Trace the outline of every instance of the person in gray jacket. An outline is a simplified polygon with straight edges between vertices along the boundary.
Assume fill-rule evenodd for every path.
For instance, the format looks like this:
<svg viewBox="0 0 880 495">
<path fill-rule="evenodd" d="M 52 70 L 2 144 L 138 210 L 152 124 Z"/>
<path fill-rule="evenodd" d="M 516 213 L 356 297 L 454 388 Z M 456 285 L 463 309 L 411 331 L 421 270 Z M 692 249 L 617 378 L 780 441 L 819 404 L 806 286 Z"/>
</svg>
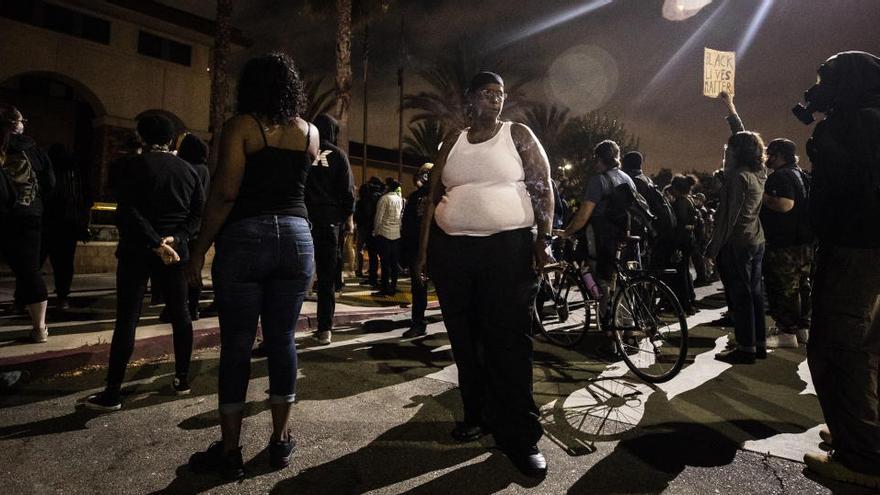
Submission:
<svg viewBox="0 0 880 495">
<path fill-rule="evenodd" d="M 727 119 L 733 133 L 725 146 L 724 163 L 724 181 L 720 194 L 720 203 L 716 216 L 715 230 L 708 244 L 706 256 L 716 261 L 722 280 L 730 309 L 734 315 L 734 327 L 737 346 L 716 355 L 715 359 L 732 364 L 754 364 L 755 360 L 766 357 L 766 329 L 762 274 L 762 264 L 765 245 L 765 239 L 759 216 L 767 173 L 764 163 L 766 159 L 764 142 L 758 133 L 745 130 L 728 95 L 723 94 L 722 98 L 728 105 L 729 114 Z"/>
</svg>

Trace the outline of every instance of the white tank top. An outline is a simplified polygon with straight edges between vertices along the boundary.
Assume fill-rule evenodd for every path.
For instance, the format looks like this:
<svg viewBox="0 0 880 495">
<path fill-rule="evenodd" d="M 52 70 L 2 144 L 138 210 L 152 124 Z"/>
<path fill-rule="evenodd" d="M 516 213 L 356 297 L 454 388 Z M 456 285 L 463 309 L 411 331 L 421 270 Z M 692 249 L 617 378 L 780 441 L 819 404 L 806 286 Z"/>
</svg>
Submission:
<svg viewBox="0 0 880 495">
<path fill-rule="evenodd" d="M 487 141 L 476 144 L 468 143 L 466 131 L 461 133 L 450 152 L 441 176 L 446 191 L 435 211 L 435 219 L 439 227 L 449 235 L 484 236 L 534 225 L 534 214 L 529 193 L 525 186 L 522 160 L 513 141 L 510 122 L 504 122 L 498 133 Z"/>
</svg>

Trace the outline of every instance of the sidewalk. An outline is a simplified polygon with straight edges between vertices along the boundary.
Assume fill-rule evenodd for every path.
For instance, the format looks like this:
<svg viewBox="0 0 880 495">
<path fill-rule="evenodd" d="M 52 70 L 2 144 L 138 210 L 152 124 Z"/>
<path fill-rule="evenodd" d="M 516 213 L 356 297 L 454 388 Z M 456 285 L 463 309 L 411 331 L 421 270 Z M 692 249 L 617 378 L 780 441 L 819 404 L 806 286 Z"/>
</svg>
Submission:
<svg viewBox="0 0 880 495">
<path fill-rule="evenodd" d="M 106 364 L 115 316 L 115 273 L 76 275 L 70 297 L 71 310 L 61 312 L 54 305 L 54 297 L 50 295 L 47 323 L 50 329 L 48 343 L 35 344 L 28 341 L 31 320 L 24 314 L 14 313 L 12 304 L 15 281 L 10 277 L 0 277 L 0 369 L 24 368 L 43 375 L 65 372 L 88 366 Z M 359 279 L 347 279 L 342 292 L 338 294 L 333 327 L 340 327 L 370 319 L 408 314 L 410 310 L 409 280 L 400 279 L 399 292 L 395 298 L 371 296 L 372 288 L 358 285 Z M 131 360 L 151 359 L 171 353 L 171 324 L 161 323 L 157 318 L 163 306 L 149 306 L 149 290 L 136 336 L 135 350 Z M 210 348 L 219 345 L 219 324 L 215 314 L 194 322 L 194 349 Z M 299 337 L 307 335 L 317 327 L 317 304 L 314 297 L 308 297 L 303 306 L 296 330 Z M 214 297 L 210 284 L 203 291 L 201 306 L 203 310 Z M 429 293 L 429 308 L 437 308 L 436 295 Z M 53 291 L 51 276 L 46 276 L 51 295 Z"/>
</svg>

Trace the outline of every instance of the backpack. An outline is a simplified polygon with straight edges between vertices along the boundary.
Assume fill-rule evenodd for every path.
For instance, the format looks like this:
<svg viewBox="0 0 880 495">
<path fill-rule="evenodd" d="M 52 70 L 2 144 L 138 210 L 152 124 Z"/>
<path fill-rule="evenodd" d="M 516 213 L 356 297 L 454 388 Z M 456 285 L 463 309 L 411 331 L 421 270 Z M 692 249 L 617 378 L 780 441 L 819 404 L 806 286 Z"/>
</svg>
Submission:
<svg viewBox="0 0 880 495">
<path fill-rule="evenodd" d="M 14 150 L 10 149 L 0 165 L 8 179 L 3 179 L 12 184 L 12 192 L 16 198 L 14 204 L 19 207 L 26 207 L 31 205 L 37 195 L 38 189 L 38 182 L 36 173 L 26 153 L 23 151 Z"/>
<path fill-rule="evenodd" d="M 626 182 L 614 187 L 610 195 L 610 201 L 606 216 L 614 226 L 618 228 L 622 234 L 628 233 L 645 238 L 654 238 L 657 234 L 653 226 L 655 219 L 645 198 Z"/>
<path fill-rule="evenodd" d="M 677 226 L 677 220 L 671 205 L 662 192 L 656 185 L 649 183 L 648 182 L 644 197 L 655 219 L 653 226 L 658 236 L 672 232 Z"/>
</svg>

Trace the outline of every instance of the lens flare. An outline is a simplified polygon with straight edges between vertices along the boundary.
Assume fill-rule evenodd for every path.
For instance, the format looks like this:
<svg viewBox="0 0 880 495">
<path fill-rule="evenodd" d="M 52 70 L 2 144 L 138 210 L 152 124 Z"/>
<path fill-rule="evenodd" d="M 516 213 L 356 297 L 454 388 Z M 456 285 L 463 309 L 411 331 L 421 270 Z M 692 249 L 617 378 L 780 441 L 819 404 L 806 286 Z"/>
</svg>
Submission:
<svg viewBox="0 0 880 495">
<path fill-rule="evenodd" d="M 730 0 L 724 0 L 724 2 L 719 6 L 714 11 L 653 77 L 641 92 L 636 100 L 636 104 L 642 104 L 656 91 L 661 82 L 665 80 L 673 69 L 683 58 L 685 54 L 691 52 L 701 41 L 712 25 L 729 4 Z"/>
<path fill-rule="evenodd" d="M 504 38 L 496 43 L 492 48 L 493 50 L 501 48 L 535 35 L 589 13 L 612 3 L 612 0 L 592 0 L 583 5 L 576 7 L 564 12 L 545 17 L 534 24 Z"/>
<path fill-rule="evenodd" d="M 604 49 L 591 45 L 578 45 L 567 50 L 554 61 L 547 73 L 544 84 L 546 94 L 562 104 L 580 113 L 586 113 L 599 108 L 610 99 L 617 89 L 619 77 L 619 70 L 615 59 Z"/>
<path fill-rule="evenodd" d="M 754 40 L 758 31 L 763 24 L 775 0 L 763 0 L 760 6 L 753 16 L 745 33 L 737 48 L 737 58 L 741 59 Z"/>
</svg>

